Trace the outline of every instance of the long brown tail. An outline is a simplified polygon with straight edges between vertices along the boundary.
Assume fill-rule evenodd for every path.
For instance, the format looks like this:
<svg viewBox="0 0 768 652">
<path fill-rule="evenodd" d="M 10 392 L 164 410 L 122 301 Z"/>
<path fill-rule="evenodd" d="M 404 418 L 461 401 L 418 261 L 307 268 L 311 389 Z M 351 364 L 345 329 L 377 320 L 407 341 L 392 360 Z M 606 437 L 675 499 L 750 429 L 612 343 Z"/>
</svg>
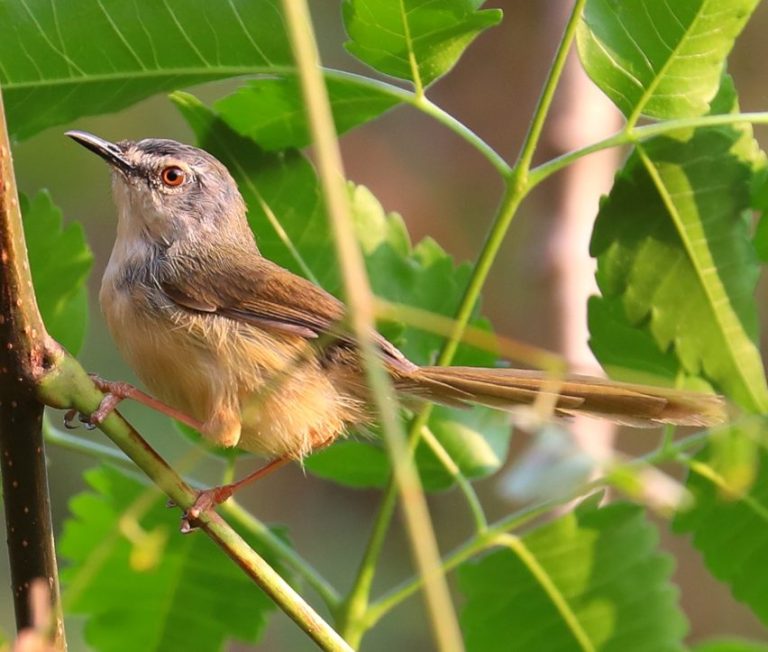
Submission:
<svg viewBox="0 0 768 652">
<path fill-rule="evenodd" d="M 553 401 L 555 413 L 559 415 L 586 414 L 633 426 L 652 426 L 658 424 L 670 424 L 690 426 L 714 426 L 727 420 L 726 403 L 721 396 L 634 384 L 623 383 L 586 376 L 571 375 L 558 379 L 544 373 L 526 370 L 464 367 L 422 367 L 397 384 L 403 392 L 433 401 L 453 405 L 476 403 L 502 409 L 533 403 L 543 393 L 549 394 Z"/>
</svg>

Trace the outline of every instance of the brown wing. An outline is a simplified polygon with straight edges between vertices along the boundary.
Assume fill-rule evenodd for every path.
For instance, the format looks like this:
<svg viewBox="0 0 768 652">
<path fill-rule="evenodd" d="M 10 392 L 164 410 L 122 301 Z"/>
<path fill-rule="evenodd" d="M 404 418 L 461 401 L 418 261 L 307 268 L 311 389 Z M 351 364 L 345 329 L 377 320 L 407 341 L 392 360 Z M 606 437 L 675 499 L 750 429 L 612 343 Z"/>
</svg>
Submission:
<svg viewBox="0 0 768 652">
<path fill-rule="evenodd" d="M 159 280 L 159 286 L 168 298 L 180 306 L 194 311 L 216 313 L 238 321 L 249 323 L 268 330 L 275 330 L 311 339 L 327 335 L 337 342 L 353 345 L 353 338 L 343 324 L 346 309 L 340 301 L 315 284 L 286 270 L 257 254 L 234 255 L 223 267 L 220 263 L 206 266 L 205 278 L 191 270 L 184 273 L 175 266 L 174 273 Z M 399 350 L 377 333 L 376 341 L 386 360 L 402 371 L 411 371 L 416 367 L 407 360 Z"/>
</svg>

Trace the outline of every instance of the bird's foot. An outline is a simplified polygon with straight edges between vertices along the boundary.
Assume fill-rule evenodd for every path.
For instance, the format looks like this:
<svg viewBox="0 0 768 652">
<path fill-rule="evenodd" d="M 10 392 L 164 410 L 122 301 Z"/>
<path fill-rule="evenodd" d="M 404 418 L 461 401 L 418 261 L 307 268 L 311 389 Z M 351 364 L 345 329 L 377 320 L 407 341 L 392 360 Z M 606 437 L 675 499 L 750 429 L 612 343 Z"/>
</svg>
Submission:
<svg viewBox="0 0 768 652">
<path fill-rule="evenodd" d="M 80 412 L 75 409 L 71 409 L 66 412 L 64 418 L 64 426 L 70 430 L 78 427 L 76 420 L 85 425 L 86 429 L 92 430 L 100 425 L 118 405 L 122 401 L 127 398 L 134 398 L 136 393 L 141 392 L 128 383 L 107 381 L 96 375 L 89 374 L 95 385 L 104 395 L 97 409 L 89 415 Z"/>
<path fill-rule="evenodd" d="M 186 534 L 199 528 L 199 519 L 201 515 L 211 510 L 231 497 L 239 485 L 239 483 L 234 483 L 215 487 L 205 490 L 199 492 L 193 505 L 184 513 L 181 523 L 181 532 Z"/>
</svg>

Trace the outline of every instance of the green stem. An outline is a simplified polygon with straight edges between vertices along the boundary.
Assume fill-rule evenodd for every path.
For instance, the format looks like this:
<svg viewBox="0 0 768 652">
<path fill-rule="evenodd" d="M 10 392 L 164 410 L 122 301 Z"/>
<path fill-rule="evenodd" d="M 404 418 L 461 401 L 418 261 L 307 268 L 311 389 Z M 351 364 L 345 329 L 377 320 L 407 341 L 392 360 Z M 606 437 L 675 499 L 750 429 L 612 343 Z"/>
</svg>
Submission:
<svg viewBox="0 0 768 652">
<path fill-rule="evenodd" d="M 501 155 L 496 152 L 492 147 L 459 120 L 429 100 L 426 95 L 419 97 L 412 96 L 406 100 L 413 106 L 434 119 L 455 133 L 482 154 L 505 180 L 512 174 L 512 168 Z"/>
<path fill-rule="evenodd" d="M 236 465 L 236 460 L 233 456 L 226 459 L 222 476 L 221 485 L 230 484 L 235 481 Z"/>
<path fill-rule="evenodd" d="M 287 26 L 298 69 L 317 160 L 318 171 L 331 224 L 341 269 L 350 323 L 358 345 L 373 400 L 390 454 L 396 486 L 401 498 L 401 504 L 414 559 L 424 581 L 424 594 L 435 640 L 439 650 L 463 650 L 462 638 L 446 581 L 441 570 L 440 555 L 420 480 L 408 451 L 390 378 L 384 368 L 373 338 L 375 331 L 373 301 L 360 248 L 354 233 L 340 153 L 306 0 L 282 0 Z"/>
<path fill-rule="evenodd" d="M 586 0 L 576 0 L 573 6 L 562 37 L 536 107 L 515 168 L 516 175 L 520 184 L 527 184 L 527 175 L 530 168 L 532 159 L 539 142 L 542 130 L 551 106 L 555 91 L 559 83 L 569 52 L 571 48 Z"/>
<path fill-rule="evenodd" d="M 587 484 L 565 497 L 542 502 L 508 515 L 489 525 L 485 531 L 476 534 L 445 557 L 443 561 L 443 570 L 447 573 L 477 554 L 490 547 L 498 545 L 498 537 L 511 530 L 519 528 L 544 515 L 604 485 L 607 479 L 599 478 Z M 648 454 L 634 459 L 626 463 L 625 467 L 629 469 L 673 461 L 681 461 L 687 465 L 689 460 L 681 460 L 680 455 L 685 452 L 699 447 L 709 438 L 710 432 L 702 431 L 675 442 L 666 447 L 660 447 Z M 376 622 L 419 589 L 420 578 L 412 577 L 371 603 L 364 617 L 368 627 L 372 627 Z"/>
<path fill-rule="evenodd" d="M 389 526 L 395 511 L 397 494 L 394 478 L 390 478 L 372 528 L 365 551 L 357 572 L 353 585 L 338 612 L 337 625 L 344 638 L 357 647 L 364 633 L 373 624 L 366 621 L 366 614 L 369 609 L 369 598 L 378 560 L 380 556 Z"/>
<path fill-rule="evenodd" d="M 615 147 L 629 144 L 632 140 L 632 136 L 623 130 L 611 136 L 579 149 L 568 152 L 560 156 L 550 160 L 532 169 L 529 174 L 528 181 L 531 187 L 535 187 L 551 175 L 570 165 L 576 161 L 590 154 Z"/>
<path fill-rule="evenodd" d="M 336 611 L 340 602 L 340 596 L 336 590 L 309 562 L 299 555 L 297 551 L 276 535 L 261 521 L 257 519 L 234 499 L 230 499 L 221 506 L 221 510 L 235 522 L 239 524 L 253 535 L 273 552 L 283 563 L 294 571 L 310 586 L 314 589 L 332 613 Z"/>
<path fill-rule="evenodd" d="M 354 644 L 370 626 L 367 615 L 370 594 L 377 564 L 394 511 L 397 495 L 392 480 L 387 487 L 353 585 L 346 599 L 339 610 L 339 627 L 345 638 Z M 439 460 L 454 479 L 464 494 L 475 522 L 476 534 L 481 535 L 488 527 L 486 515 L 472 485 L 463 475 L 443 446 L 426 425 L 426 419 L 423 412 L 414 422 L 411 433 L 419 429 Z M 412 452 L 418 438 L 409 436 L 409 445 Z M 450 570 L 443 564 L 444 571 Z M 423 418 L 424 424 L 419 425 Z"/>
<path fill-rule="evenodd" d="M 236 562 L 265 592 L 322 650 L 351 652 L 351 648 L 285 581 L 235 532 L 214 511 L 203 513 L 198 519 L 200 528 Z M 172 501 L 183 509 L 191 507 L 197 495 L 136 431 L 115 410 L 104 420 L 100 428 Z M 38 381 L 38 393 L 43 403 L 58 408 L 73 408 L 88 415 L 100 406 L 102 395 L 76 360 L 51 343 L 47 356 L 51 365 Z"/>
<path fill-rule="evenodd" d="M 566 153 L 534 168 L 530 171 L 528 182 L 531 189 L 553 174 L 589 154 L 619 146 L 632 145 L 682 130 L 738 124 L 742 123 L 759 124 L 768 124 L 768 112 L 739 113 L 704 116 L 671 120 L 629 129 L 625 126 L 622 130 L 613 135 L 584 147 Z"/>
<path fill-rule="evenodd" d="M 471 317 L 481 292 L 511 223 L 523 199 L 528 192 L 527 188 L 514 189 L 510 184 L 500 206 L 499 210 L 479 256 L 455 317 L 453 332 L 441 351 L 436 364 L 442 366 L 450 364 L 457 350 L 465 328 Z"/>
<path fill-rule="evenodd" d="M 480 533 L 485 531 L 488 526 L 487 518 L 481 503 L 472 485 L 464 475 L 453 459 L 429 427 L 425 426 L 421 432 L 421 437 L 451 476 L 464 495 L 473 517 L 476 532 Z"/>
<path fill-rule="evenodd" d="M 486 549 L 495 546 L 498 536 L 509 530 L 522 527 L 531 521 L 547 513 L 560 505 L 560 501 L 554 501 L 524 509 L 509 515 L 503 519 L 489 526 L 484 532 L 473 535 L 469 540 L 445 556 L 443 564 L 444 572 L 448 573 L 469 559 Z M 390 611 L 418 590 L 420 581 L 418 577 L 412 577 L 388 592 L 371 604 L 365 616 L 366 623 L 371 627 Z M 569 502 L 574 497 L 569 496 Z"/>
<path fill-rule="evenodd" d="M 439 355 L 437 364 L 444 365 L 449 364 L 458 347 L 464 327 L 468 322 L 480 291 L 510 222 L 522 198 L 513 192 L 508 192 L 503 202 L 469 283 L 456 316 L 451 336 Z M 394 482 L 390 482 L 385 490 L 381 505 L 375 521 L 370 539 L 354 585 L 347 603 L 349 612 L 359 613 L 368 603 L 376 565 L 394 512 L 396 489 Z M 409 450 L 414 450 L 432 412 L 432 405 L 426 405 L 416 416 L 411 425 L 409 435 Z M 368 629 L 374 623 L 366 616 L 365 622 Z M 452 567 L 443 565 L 444 570 L 448 570 Z"/>
<path fill-rule="evenodd" d="M 368 607 L 372 585 L 377 565 L 396 506 L 397 491 L 396 480 L 392 476 L 384 491 L 381 504 L 375 518 L 372 530 L 354 582 L 340 611 L 339 625 L 347 640 L 353 641 L 352 633 L 359 637 L 369 628 L 363 617 Z M 415 417 L 409 430 L 408 445 L 409 454 L 413 455 L 422 430 L 426 425 L 433 407 L 427 404 Z"/>
<path fill-rule="evenodd" d="M 510 222 L 522 198 L 511 192 L 506 195 L 485 245 L 481 253 L 463 298 L 455 319 L 451 336 L 438 357 L 437 364 L 442 365 L 449 364 L 460 342 L 464 327 L 468 322 L 480 291 Z M 360 610 L 368 601 L 376 564 L 381 552 L 386 534 L 394 512 L 396 485 L 391 481 L 385 490 L 381 505 L 376 517 L 363 560 L 347 602 L 347 610 Z M 408 441 L 410 451 L 414 450 L 432 412 L 432 405 L 426 405 L 415 417 L 410 428 Z"/>
<path fill-rule="evenodd" d="M 507 178 L 511 174 L 512 168 L 494 149 L 467 126 L 430 100 L 424 94 L 420 95 L 414 92 L 383 81 L 344 71 L 332 69 L 323 69 L 327 78 L 351 81 L 360 86 L 369 88 L 392 97 L 403 103 L 411 106 L 431 117 L 456 134 L 472 146 L 487 159 L 503 178 Z"/>
<path fill-rule="evenodd" d="M 514 169 L 507 180 L 507 189 L 496 217 L 487 237 L 456 315 L 456 322 L 453 334 L 441 352 L 437 364 L 446 365 L 450 363 L 456 351 L 465 327 L 470 318 L 494 261 L 519 206 L 532 187 L 528 180 L 530 164 L 539 140 L 544 123 L 568 53 L 570 49 L 585 0 L 577 0 L 573 8 L 539 100 L 519 157 Z"/>
<path fill-rule="evenodd" d="M 476 264 L 456 314 L 452 333 L 438 356 L 437 365 L 449 365 L 454 356 L 478 299 L 480 293 L 518 207 L 532 186 L 527 182 L 528 170 L 556 87 L 564 66 L 565 58 L 574 38 L 576 26 L 585 0 L 576 1 L 564 35 L 553 63 L 515 169 L 503 173 L 507 181 L 506 191 Z M 350 595 L 351 602 L 357 609 L 368 603 L 374 571 L 393 512 L 395 486 L 391 481 L 385 492 L 372 532 L 363 562 Z M 411 425 L 409 437 L 409 448 L 413 451 L 431 414 L 432 406 L 427 404 L 418 414 Z M 418 105 L 422 108 L 429 106 L 422 100 Z"/>
<path fill-rule="evenodd" d="M 595 647 L 563 594 L 545 568 L 540 564 L 538 559 L 531 552 L 520 538 L 509 534 L 502 534 L 494 541 L 498 545 L 507 547 L 516 555 L 534 578 L 555 608 L 575 639 L 577 648 L 585 652 L 595 652 Z"/>
<path fill-rule="evenodd" d="M 673 445 L 676 431 L 676 427 L 670 424 L 666 424 L 663 429 L 662 436 L 660 444 L 659 449 L 663 451 L 668 451 L 669 447 Z"/>
</svg>

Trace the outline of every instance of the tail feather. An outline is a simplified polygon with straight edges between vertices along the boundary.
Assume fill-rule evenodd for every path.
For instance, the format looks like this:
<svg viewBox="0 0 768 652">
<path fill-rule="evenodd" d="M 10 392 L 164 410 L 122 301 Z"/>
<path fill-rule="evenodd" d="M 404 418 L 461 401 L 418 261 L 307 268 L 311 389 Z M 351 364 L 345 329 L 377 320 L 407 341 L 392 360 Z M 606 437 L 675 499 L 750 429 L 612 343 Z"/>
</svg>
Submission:
<svg viewBox="0 0 768 652">
<path fill-rule="evenodd" d="M 628 425 L 641 426 L 668 424 L 705 427 L 723 423 L 727 418 L 726 404 L 721 396 L 664 388 L 618 382 L 587 376 L 570 375 L 561 379 L 539 372 L 529 370 L 462 367 L 421 367 L 399 383 L 399 388 L 406 393 L 436 402 L 454 405 L 477 403 L 500 409 L 508 409 L 532 403 L 543 394 L 550 395 L 558 415 L 584 414 L 604 418 Z"/>
</svg>

